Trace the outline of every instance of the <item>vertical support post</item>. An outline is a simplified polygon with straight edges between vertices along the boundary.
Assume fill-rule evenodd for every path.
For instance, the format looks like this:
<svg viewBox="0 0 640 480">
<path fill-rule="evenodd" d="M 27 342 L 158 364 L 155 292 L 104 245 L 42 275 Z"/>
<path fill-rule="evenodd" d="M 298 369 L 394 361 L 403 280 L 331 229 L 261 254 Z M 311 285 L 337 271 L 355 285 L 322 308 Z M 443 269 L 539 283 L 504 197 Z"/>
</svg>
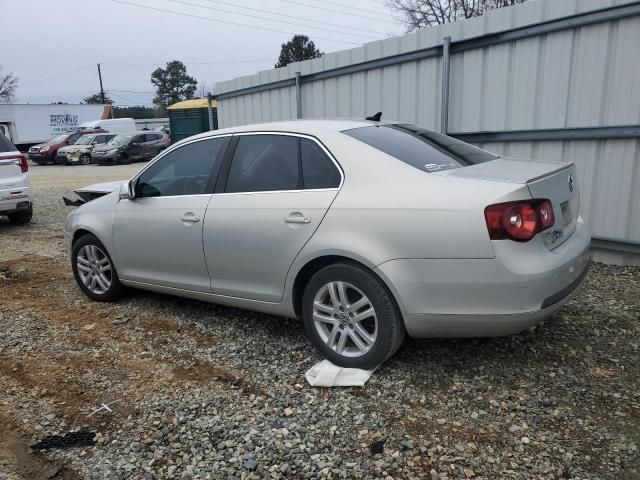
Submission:
<svg viewBox="0 0 640 480">
<path fill-rule="evenodd" d="M 296 102 L 297 114 L 296 119 L 302 119 L 302 90 L 301 92 L 302 87 L 302 83 L 301 72 L 295 72 Z"/>
<path fill-rule="evenodd" d="M 208 115 L 209 130 L 211 131 L 214 130 L 213 117 L 212 100 L 212 96 L 210 92 L 208 92 L 207 95 Z"/>
<path fill-rule="evenodd" d="M 441 115 L 440 130 L 442 134 L 447 134 L 448 128 L 449 100 L 449 88 L 450 66 L 450 49 L 451 37 L 448 36 L 443 38 L 442 72 L 441 99 Z"/>
</svg>

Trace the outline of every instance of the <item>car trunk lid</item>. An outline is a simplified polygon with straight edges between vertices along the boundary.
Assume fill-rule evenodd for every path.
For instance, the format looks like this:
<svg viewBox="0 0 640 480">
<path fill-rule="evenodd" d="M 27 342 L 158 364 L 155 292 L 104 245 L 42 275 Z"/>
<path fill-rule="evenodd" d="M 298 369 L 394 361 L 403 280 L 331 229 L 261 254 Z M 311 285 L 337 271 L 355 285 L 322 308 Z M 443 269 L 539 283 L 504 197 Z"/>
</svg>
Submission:
<svg viewBox="0 0 640 480">
<path fill-rule="evenodd" d="M 553 162 L 522 160 L 507 158 L 498 159 L 466 167 L 442 171 L 434 174 L 466 178 L 480 179 L 521 184 L 526 185 L 533 199 L 549 199 L 553 205 L 555 220 L 554 226 L 541 233 L 546 246 L 551 249 L 555 248 L 563 243 L 572 235 L 575 230 L 580 208 L 580 199 L 575 165 Z"/>
</svg>

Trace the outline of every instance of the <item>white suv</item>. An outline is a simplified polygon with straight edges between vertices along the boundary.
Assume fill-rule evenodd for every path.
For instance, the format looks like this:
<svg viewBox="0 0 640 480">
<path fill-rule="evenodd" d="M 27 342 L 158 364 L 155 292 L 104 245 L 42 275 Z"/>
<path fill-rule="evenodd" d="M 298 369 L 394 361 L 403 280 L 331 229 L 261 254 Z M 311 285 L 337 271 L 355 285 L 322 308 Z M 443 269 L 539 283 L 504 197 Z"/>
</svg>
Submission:
<svg viewBox="0 0 640 480">
<path fill-rule="evenodd" d="M 6 215 L 13 224 L 24 224 L 29 222 L 32 218 L 33 206 L 33 194 L 28 175 L 28 165 L 26 156 L 18 151 L 9 139 L 0 133 L 0 215 Z"/>
</svg>

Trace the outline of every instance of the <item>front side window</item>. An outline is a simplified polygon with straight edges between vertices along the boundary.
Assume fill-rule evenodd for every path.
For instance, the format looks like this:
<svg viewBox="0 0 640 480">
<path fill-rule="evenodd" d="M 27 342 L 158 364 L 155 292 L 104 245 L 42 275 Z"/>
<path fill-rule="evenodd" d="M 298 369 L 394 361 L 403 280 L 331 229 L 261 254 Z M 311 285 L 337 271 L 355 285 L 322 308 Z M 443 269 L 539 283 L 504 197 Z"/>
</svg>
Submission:
<svg viewBox="0 0 640 480">
<path fill-rule="evenodd" d="M 201 140 L 176 148 L 162 157 L 141 174 L 137 180 L 135 186 L 136 197 L 178 196 L 183 195 L 195 195 L 208 193 L 208 187 L 210 180 L 217 176 L 224 148 L 229 137 Z"/>
<path fill-rule="evenodd" d="M 131 135 L 116 135 L 115 137 L 111 139 L 108 143 L 109 145 L 118 146 L 123 146 L 127 144 L 128 144 L 132 137 Z"/>
<path fill-rule="evenodd" d="M 369 126 L 346 130 L 343 133 L 363 142 L 422 171 L 429 173 L 472 165 L 496 159 L 498 156 L 448 136 L 407 124 L 395 124 L 391 125 Z"/>
<path fill-rule="evenodd" d="M 302 187 L 302 179 L 299 173 L 298 148 L 298 138 L 293 136 L 279 135 L 244 135 L 239 137 L 229 172 L 225 191 L 230 193 L 243 192 L 259 192 L 289 190 L 294 190 Z"/>
</svg>

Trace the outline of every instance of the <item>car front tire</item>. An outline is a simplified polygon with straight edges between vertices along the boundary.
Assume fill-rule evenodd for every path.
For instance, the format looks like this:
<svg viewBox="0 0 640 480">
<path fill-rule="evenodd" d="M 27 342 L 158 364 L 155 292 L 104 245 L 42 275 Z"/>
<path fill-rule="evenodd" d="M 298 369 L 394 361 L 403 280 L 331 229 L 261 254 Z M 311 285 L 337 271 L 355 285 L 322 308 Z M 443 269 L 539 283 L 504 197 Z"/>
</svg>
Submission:
<svg viewBox="0 0 640 480">
<path fill-rule="evenodd" d="M 81 290 L 90 298 L 97 301 L 116 301 L 124 295 L 124 288 L 120 282 L 112 260 L 103 244 L 93 234 L 85 234 L 73 244 L 71 257 L 73 274 Z"/>
<path fill-rule="evenodd" d="M 308 334 L 316 346 L 324 356 L 336 365 L 349 368 L 372 369 L 385 361 L 395 353 L 403 342 L 406 332 L 400 313 L 391 294 L 381 280 L 368 270 L 357 265 L 347 262 L 330 265 L 317 272 L 309 281 L 304 291 L 302 305 L 302 317 Z"/>
<path fill-rule="evenodd" d="M 91 162 L 91 156 L 88 154 L 81 154 L 79 158 L 79 162 L 83 165 L 89 165 Z"/>
</svg>

